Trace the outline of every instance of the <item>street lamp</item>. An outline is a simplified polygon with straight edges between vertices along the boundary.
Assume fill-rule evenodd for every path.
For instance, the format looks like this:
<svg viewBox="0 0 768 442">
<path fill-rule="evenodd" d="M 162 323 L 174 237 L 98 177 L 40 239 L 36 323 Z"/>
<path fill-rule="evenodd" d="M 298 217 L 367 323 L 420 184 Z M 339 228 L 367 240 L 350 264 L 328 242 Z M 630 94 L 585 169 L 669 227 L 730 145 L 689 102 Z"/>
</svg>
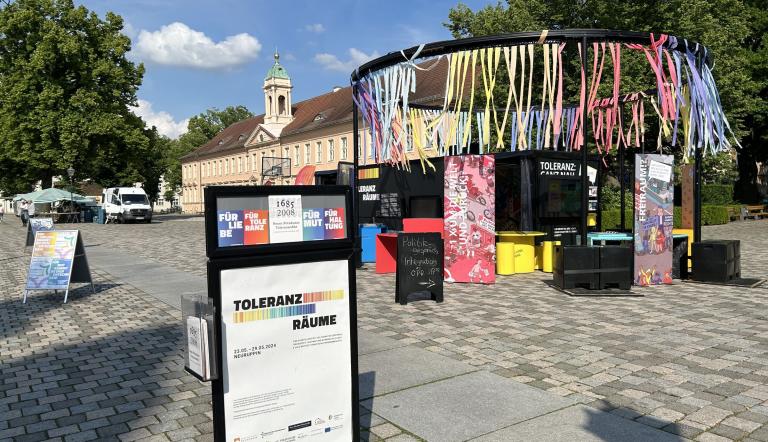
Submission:
<svg viewBox="0 0 768 442">
<path fill-rule="evenodd" d="M 67 169 L 67 173 L 69 177 L 70 181 L 70 209 L 73 214 L 75 212 L 74 208 L 73 193 L 72 189 L 73 185 L 73 178 L 75 171 L 74 167 L 70 167 Z"/>
</svg>

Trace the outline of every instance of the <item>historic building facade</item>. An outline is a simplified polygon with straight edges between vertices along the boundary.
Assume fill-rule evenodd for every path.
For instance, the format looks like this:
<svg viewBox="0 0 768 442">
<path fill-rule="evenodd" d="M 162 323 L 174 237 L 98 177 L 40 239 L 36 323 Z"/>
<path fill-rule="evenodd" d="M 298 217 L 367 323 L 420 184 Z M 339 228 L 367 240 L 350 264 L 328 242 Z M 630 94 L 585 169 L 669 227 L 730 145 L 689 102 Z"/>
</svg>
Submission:
<svg viewBox="0 0 768 442">
<path fill-rule="evenodd" d="M 265 113 L 233 124 L 225 129 L 204 145 L 182 158 L 182 189 L 180 202 L 184 213 L 198 213 L 203 211 L 203 190 L 206 186 L 219 185 L 294 184 L 297 173 L 306 166 L 320 181 L 325 177 L 333 178 L 339 162 L 353 162 L 352 87 L 335 88 L 330 92 L 293 104 L 292 99 L 293 84 L 286 70 L 280 63 L 276 52 L 274 63 L 264 80 Z M 443 86 L 447 63 L 429 71 L 417 73 L 417 82 L 424 76 L 435 76 L 424 83 Z M 423 94 L 412 98 L 410 102 L 430 102 L 443 92 L 422 87 Z M 358 135 L 361 144 L 367 140 L 361 125 Z M 360 158 L 359 164 L 373 160 Z"/>
</svg>

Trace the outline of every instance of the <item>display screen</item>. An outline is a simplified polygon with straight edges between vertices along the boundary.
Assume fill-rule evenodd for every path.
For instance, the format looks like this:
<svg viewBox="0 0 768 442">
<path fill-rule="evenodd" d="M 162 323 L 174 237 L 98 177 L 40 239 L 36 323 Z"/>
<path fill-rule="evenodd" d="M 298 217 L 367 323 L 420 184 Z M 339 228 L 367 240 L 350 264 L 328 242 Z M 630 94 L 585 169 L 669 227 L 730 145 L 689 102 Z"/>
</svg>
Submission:
<svg viewBox="0 0 768 442">
<path fill-rule="evenodd" d="M 540 190 L 540 215 L 543 217 L 578 217 L 581 215 L 581 182 L 577 180 L 548 178 L 541 181 L 542 186 Z"/>
<path fill-rule="evenodd" d="M 438 196 L 413 196 L 410 198 L 409 209 L 409 217 L 414 218 L 441 218 L 442 214 L 441 201 L 442 197 Z"/>
</svg>

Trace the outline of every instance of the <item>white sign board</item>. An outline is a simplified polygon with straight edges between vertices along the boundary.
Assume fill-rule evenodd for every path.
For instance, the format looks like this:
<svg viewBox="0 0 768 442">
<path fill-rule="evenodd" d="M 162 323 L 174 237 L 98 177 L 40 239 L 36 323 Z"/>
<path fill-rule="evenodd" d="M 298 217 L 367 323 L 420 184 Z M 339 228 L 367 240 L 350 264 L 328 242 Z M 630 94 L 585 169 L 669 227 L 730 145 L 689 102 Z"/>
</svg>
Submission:
<svg viewBox="0 0 768 442">
<path fill-rule="evenodd" d="M 648 178 L 654 178 L 659 180 L 663 182 L 667 182 L 671 181 L 672 165 L 665 164 L 654 160 L 650 160 L 649 164 L 648 173 Z"/>
<path fill-rule="evenodd" d="M 187 328 L 188 350 L 188 368 L 199 375 L 202 379 L 209 379 L 209 366 L 208 336 L 207 321 L 198 317 L 192 316 L 188 316 L 186 324 Z"/>
<path fill-rule="evenodd" d="M 272 441 L 289 440 L 324 441 L 352 441 L 354 428 L 352 394 L 348 260 L 336 260 L 305 263 L 221 270 L 222 377 L 224 394 L 224 418 L 227 441 L 246 440 Z"/>
<path fill-rule="evenodd" d="M 302 203 L 300 195 L 269 195 L 269 233 L 270 243 L 295 242 L 299 242 L 303 241 L 302 221 Z"/>
</svg>

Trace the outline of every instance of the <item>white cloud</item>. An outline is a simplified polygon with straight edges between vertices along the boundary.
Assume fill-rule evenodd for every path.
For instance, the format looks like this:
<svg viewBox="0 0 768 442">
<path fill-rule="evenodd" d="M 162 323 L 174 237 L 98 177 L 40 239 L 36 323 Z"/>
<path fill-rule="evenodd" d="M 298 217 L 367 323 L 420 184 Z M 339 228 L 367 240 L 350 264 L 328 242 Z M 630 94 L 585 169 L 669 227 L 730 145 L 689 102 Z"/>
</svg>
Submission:
<svg viewBox="0 0 768 442">
<path fill-rule="evenodd" d="M 320 53 L 315 55 L 314 60 L 326 69 L 350 73 L 359 66 L 372 59 L 379 57 L 380 55 L 377 51 L 367 54 L 355 48 L 351 48 L 348 50 L 350 59 L 346 61 L 340 60 L 336 55 L 325 53 Z"/>
<path fill-rule="evenodd" d="M 187 125 L 190 119 L 186 119 L 179 122 L 175 121 L 172 115 L 164 111 L 155 111 L 152 107 L 151 102 L 139 98 L 137 101 L 138 106 L 133 109 L 134 114 L 140 117 L 144 120 L 148 127 L 156 127 L 159 133 L 173 139 L 175 139 L 187 131 Z"/>
<path fill-rule="evenodd" d="M 317 24 L 312 24 L 306 25 L 304 29 L 309 32 L 317 33 L 321 33 L 325 31 L 325 29 L 323 25 L 319 23 L 315 23 Z"/>
<path fill-rule="evenodd" d="M 286 54 L 282 56 L 285 60 L 290 61 L 294 61 L 297 59 L 295 55 L 292 53 L 284 53 Z"/>
<path fill-rule="evenodd" d="M 182 23 L 177 22 L 164 26 L 154 32 L 143 30 L 139 32 L 134 51 L 136 56 L 141 59 L 162 65 L 186 67 L 205 69 L 224 69 L 242 65 L 251 61 L 257 57 L 261 49 L 261 44 L 256 38 L 246 33 L 229 36 L 222 41 L 216 42 L 202 32 L 194 30 Z"/>
</svg>

